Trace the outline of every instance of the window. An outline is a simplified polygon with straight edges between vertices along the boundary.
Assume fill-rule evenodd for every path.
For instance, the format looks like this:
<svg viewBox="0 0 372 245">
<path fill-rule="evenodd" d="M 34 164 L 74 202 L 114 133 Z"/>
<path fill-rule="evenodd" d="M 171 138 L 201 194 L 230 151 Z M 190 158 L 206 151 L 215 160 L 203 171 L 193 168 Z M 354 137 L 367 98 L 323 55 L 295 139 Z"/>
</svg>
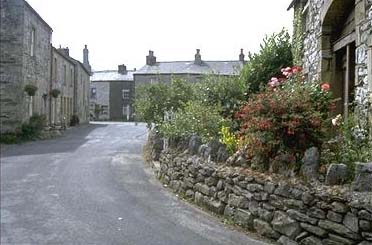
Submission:
<svg viewBox="0 0 372 245">
<path fill-rule="evenodd" d="M 74 79 L 74 75 L 73 77 L 74 73 L 73 75 L 73 70 L 74 69 L 70 68 L 70 87 L 74 86 L 73 85 Z"/>
<path fill-rule="evenodd" d="M 122 98 L 125 99 L 129 99 L 130 97 L 130 90 L 129 89 L 126 89 L 122 90 Z"/>
<path fill-rule="evenodd" d="M 54 58 L 54 63 L 53 78 L 55 79 L 53 79 L 56 84 L 57 80 L 57 58 Z"/>
<path fill-rule="evenodd" d="M 33 28 L 31 29 L 31 33 L 30 48 L 30 56 L 34 56 L 35 54 L 35 28 Z"/>
<path fill-rule="evenodd" d="M 97 93 L 96 88 L 91 88 L 91 98 L 94 99 L 96 98 Z"/>
<path fill-rule="evenodd" d="M 67 69 L 65 64 L 63 67 L 63 85 L 66 85 L 67 79 Z"/>
</svg>

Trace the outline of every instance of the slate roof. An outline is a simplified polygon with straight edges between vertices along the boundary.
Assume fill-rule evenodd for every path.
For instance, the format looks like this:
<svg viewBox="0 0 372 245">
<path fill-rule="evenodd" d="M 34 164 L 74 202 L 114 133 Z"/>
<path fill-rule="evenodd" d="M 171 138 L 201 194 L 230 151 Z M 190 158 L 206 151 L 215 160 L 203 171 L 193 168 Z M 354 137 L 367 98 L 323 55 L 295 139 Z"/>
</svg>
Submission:
<svg viewBox="0 0 372 245">
<path fill-rule="evenodd" d="M 119 70 L 107 70 L 103 71 L 94 71 L 92 77 L 91 75 L 91 80 L 92 82 L 101 81 L 133 81 L 133 73 L 134 75 L 135 71 L 128 71 L 127 74 L 121 74 L 117 71 Z"/>
<path fill-rule="evenodd" d="M 63 57 L 67 60 L 74 65 L 80 65 L 86 73 L 90 76 L 92 75 L 90 70 L 81 62 L 80 61 L 73 58 L 67 55 L 63 52 L 62 51 L 61 49 L 58 49 L 52 46 L 52 49 L 57 53 Z"/>
<path fill-rule="evenodd" d="M 194 64 L 194 61 L 176 61 L 172 62 L 157 62 L 154 66 L 146 65 L 144 66 L 135 73 L 138 74 L 145 74 L 143 75 L 152 74 L 207 74 L 230 75 L 238 75 L 243 67 L 243 63 L 239 61 L 202 61 L 201 65 Z"/>
</svg>

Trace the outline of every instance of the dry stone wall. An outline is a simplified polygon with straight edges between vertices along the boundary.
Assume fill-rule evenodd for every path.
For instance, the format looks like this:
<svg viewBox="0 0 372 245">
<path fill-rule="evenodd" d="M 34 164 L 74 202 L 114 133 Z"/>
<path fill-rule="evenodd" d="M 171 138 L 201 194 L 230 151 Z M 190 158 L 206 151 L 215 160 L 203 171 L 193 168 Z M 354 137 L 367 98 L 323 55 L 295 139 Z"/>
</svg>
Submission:
<svg viewBox="0 0 372 245">
<path fill-rule="evenodd" d="M 219 165 L 199 155 L 190 155 L 187 150 L 181 154 L 168 149 L 162 152 L 158 161 L 154 165 L 156 174 L 163 184 L 203 207 L 241 226 L 255 231 L 261 235 L 277 241 L 281 244 L 355 244 L 366 245 L 372 243 L 372 192 L 361 193 L 349 191 L 349 188 L 332 187 L 316 184 L 308 185 L 297 179 L 284 179 L 279 176 L 262 174 L 238 167 L 231 167 L 224 165 Z"/>
</svg>

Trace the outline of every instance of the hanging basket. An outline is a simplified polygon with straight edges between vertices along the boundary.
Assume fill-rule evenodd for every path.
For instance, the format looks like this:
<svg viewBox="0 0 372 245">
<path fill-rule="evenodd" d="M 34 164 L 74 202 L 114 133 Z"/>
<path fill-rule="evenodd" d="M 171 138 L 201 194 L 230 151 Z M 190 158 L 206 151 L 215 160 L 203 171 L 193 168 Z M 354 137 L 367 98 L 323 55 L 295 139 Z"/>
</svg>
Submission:
<svg viewBox="0 0 372 245">
<path fill-rule="evenodd" d="M 29 84 L 24 87 L 24 91 L 30 96 L 35 96 L 36 92 L 38 88 L 36 86 Z"/>
<path fill-rule="evenodd" d="M 61 90 L 56 89 L 52 89 L 50 93 L 53 98 L 57 98 L 61 92 L 59 91 Z"/>
</svg>

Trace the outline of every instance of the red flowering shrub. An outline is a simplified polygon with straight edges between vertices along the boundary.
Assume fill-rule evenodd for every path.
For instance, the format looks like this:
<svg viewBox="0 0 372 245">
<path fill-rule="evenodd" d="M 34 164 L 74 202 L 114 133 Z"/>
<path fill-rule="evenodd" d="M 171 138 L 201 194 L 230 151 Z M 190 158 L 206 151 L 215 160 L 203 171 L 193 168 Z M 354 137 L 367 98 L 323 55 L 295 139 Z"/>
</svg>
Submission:
<svg viewBox="0 0 372 245">
<path fill-rule="evenodd" d="M 312 146 L 319 146 L 323 141 L 325 121 L 330 125 L 330 119 L 329 110 L 332 104 L 329 86 L 325 86 L 318 83 L 314 83 L 304 82 L 302 76 L 300 67 L 282 68 L 282 73 L 287 78 L 281 79 L 277 78 L 273 78 L 269 81 L 268 88 L 260 93 L 251 96 L 236 115 L 237 119 L 241 120 L 242 124 L 240 135 L 243 139 L 248 149 L 247 156 L 249 160 L 255 157 L 268 160 L 273 159 L 283 152 L 292 156 L 297 160 L 301 158 L 305 150 Z"/>
</svg>

